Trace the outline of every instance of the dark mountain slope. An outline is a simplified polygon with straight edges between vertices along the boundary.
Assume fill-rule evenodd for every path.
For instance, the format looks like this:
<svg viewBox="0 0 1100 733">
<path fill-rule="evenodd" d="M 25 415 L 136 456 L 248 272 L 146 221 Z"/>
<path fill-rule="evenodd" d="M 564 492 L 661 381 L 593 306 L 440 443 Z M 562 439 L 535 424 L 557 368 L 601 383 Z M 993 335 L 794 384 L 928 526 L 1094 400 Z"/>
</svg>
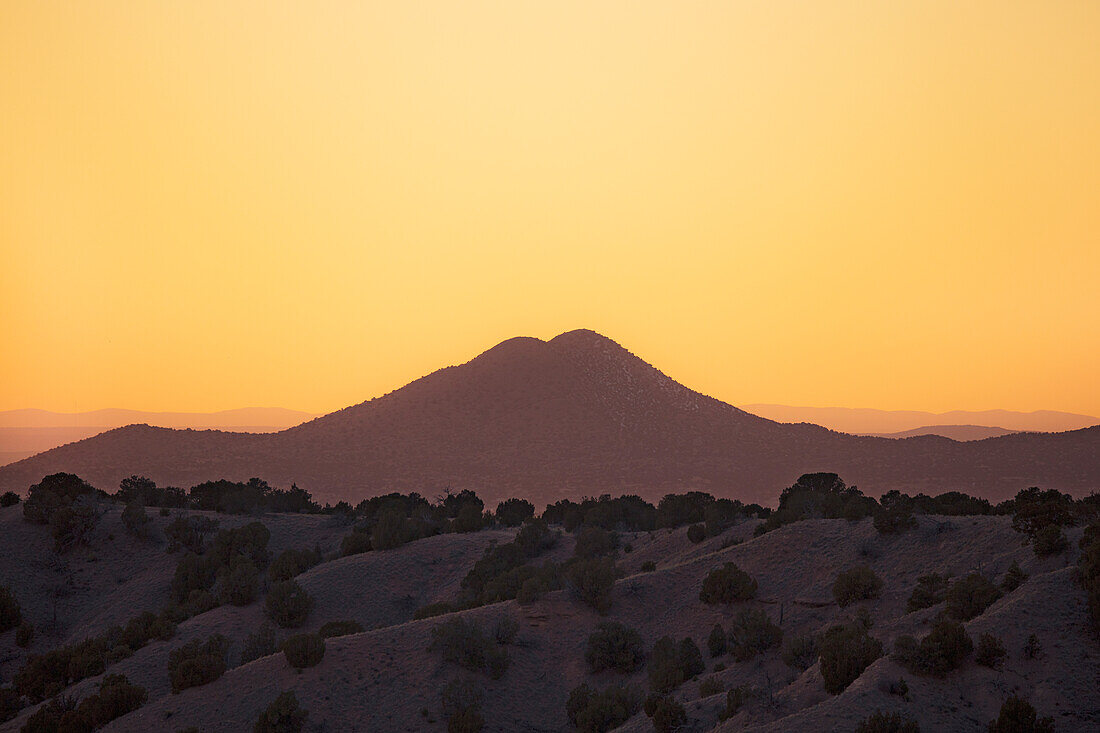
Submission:
<svg viewBox="0 0 1100 733">
<path fill-rule="evenodd" d="M 1023 433 L 963 443 L 933 436 L 897 440 L 846 435 L 808 424 L 780 424 L 748 413 L 680 385 L 612 341 L 590 331 L 572 331 L 545 342 L 529 337 L 508 340 L 461 366 L 442 369 L 389 394 L 274 434 L 252 435 L 130 426 L 52 450 L 0 469 L 0 489 L 24 490 L 44 475 L 59 470 L 76 472 L 100 487 L 113 489 L 122 477 L 138 472 L 162 483 L 186 486 L 216 477 L 242 479 L 258 475 L 279 486 L 296 482 L 323 500 L 352 499 L 391 489 L 417 490 L 430 494 L 447 487 L 476 489 L 491 500 L 519 494 L 541 502 L 606 492 L 633 491 L 652 497 L 673 489 L 697 488 L 752 501 L 772 502 L 780 489 L 807 471 L 832 470 L 872 493 L 894 488 L 929 491 L 961 489 L 1000 499 L 1032 484 L 1082 493 L 1100 487 L 1100 427 L 1059 434 Z"/>
</svg>

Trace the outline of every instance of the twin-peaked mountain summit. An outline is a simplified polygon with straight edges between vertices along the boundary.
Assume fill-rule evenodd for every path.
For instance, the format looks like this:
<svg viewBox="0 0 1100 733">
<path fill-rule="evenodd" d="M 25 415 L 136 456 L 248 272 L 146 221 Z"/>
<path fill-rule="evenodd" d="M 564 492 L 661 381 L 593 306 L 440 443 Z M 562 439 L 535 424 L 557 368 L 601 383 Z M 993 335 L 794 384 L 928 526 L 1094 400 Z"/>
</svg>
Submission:
<svg viewBox="0 0 1100 733">
<path fill-rule="evenodd" d="M 518 494 L 538 502 L 610 492 L 630 492 L 655 497 L 669 490 L 700 489 L 749 501 L 770 502 L 801 473 L 833 470 L 871 494 L 894 488 L 932 492 L 958 489 L 1000 500 L 1031 484 L 1081 493 L 1100 488 L 1100 426 L 1062 433 L 1019 433 L 964 443 L 929 435 L 899 440 L 847 435 L 809 424 L 784 424 L 758 417 L 681 385 L 606 337 L 579 329 L 546 341 L 524 337 L 509 339 L 462 365 L 444 368 L 388 394 L 276 433 L 250 434 L 126 426 L 0 468 L 0 490 L 24 491 L 44 475 L 59 471 L 75 472 L 99 487 L 112 490 L 125 475 L 143 474 L 163 485 L 189 486 L 213 478 L 245 479 L 259 475 L 274 485 L 298 484 L 323 501 L 353 500 L 390 490 L 417 490 L 430 495 L 446 487 L 473 488 L 490 500 Z"/>
</svg>

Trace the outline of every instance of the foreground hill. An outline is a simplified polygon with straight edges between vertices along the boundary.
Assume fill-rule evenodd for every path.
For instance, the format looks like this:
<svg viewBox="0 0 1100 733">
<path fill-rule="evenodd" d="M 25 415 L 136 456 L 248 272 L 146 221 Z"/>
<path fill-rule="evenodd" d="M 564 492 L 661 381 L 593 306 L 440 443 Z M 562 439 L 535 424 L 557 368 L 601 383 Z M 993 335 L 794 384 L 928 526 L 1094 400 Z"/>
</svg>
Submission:
<svg viewBox="0 0 1100 733">
<path fill-rule="evenodd" d="M 1089 627 L 1083 592 L 1073 579 L 1079 529 L 1069 530 L 1070 551 L 1040 560 L 1020 539 L 1007 516 L 919 517 L 917 527 L 897 535 L 878 535 L 870 521 L 807 520 L 753 538 L 754 519 L 693 545 L 685 528 L 621 534 L 632 551 L 618 555 L 624 576 L 615 583 L 608 616 L 601 616 L 563 589 L 523 606 L 512 600 L 423 620 L 411 620 L 416 606 L 453 596 L 461 579 L 487 546 L 510 539 L 514 529 L 433 536 L 395 549 L 328 560 L 296 578 L 316 602 L 302 630 L 312 631 L 328 620 L 353 619 L 366 630 L 329 640 L 321 663 L 297 673 L 280 652 L 237 666 L 242 645 L 263 619 L 262 603 L 219 607 L 183 622 L 172 640 L 153 642 L 107 669 L 149 690 L 147 704 L 107 725 L 109 731 L 247 730 L 277 695 L 291 689 L 309 716 L 309 730 L 392 731 L 447 730 L 440 704 L 442 687 L 456 678 L 471 678 L 481 690 L 485 731 L 569 731 L 565 705 L 572 689 L 585 682 L 597 688 L 624 683 L 647 689 L 647 665 L 629 674 L 590 672 L 584 658 L 588 637 L 602 621 L 615 620 L 638 630 L 647 651 L 664 635 L 693 638 L 704 651 L 706 671 L 672 693 L 687 708 L 688 730 L 850 730 L 873 710 L 897 711 L 919 722 L 922 731 L 982 729 L 1009 695 L 1021 695 L 1056 722 L 1055 730 L 1093 730 L 1100 725 L 1100 647 Z M 1007 658 L 994 669 L 977 665 L 972 655 L 943 678 L 911 674 L 887 655 L 874 662 L 837 696 L 826 693 L 819 661 L 802 671 L 784 663 L 778 646 L 746 661 L 707 655 L 706 637 L 717 622 L 726 627 L 743 608 L 761 610 L 789 636 L 812 634 L 862 615 L 871 622 L 870 633 L 890 650 L 899 634 L 926 635 L 943 603 L 909 613 L 905 605 L 920 575 L 933 572 L 959 577 L 975 571 L 998 582 L 1015 561 L 1031 576 L 964 625 L 971 638 L 989 631 L 1003 640 Z M 129 555 L 134 566 L 157 568 L 143 602 L 150 608 L 166 600 L 165 554 L 163 544 L 112 539 L 117 515 L 106 517 L 92 545 L 55 561 L 92 590 L 64 610 L 61 638 L 77 638 L 84 624 L 122 622 L 139 596 L 129 583 L 95 578 L 95 565 Z M 429 649 L 433 628 L 458 617 L 490 629 L 505 617 L 518 622 L 518 634 L 506 648 L 511 664 L 499 679 L 461 669 Z M 172 695 L 166 670 L 170 651 L 216 632 L 231 640 L 229 671 L 207 684 Z M 22 600 L 33 623 L 48 628 L 52 602 L 46 585 L 18 570 L 27 550 L 5 542 L 0 547 L 0 576 Z M 275 547 L 316 544 L 330 549 L 341 526 L 333 517 L 263 516 Z M 760 584 L 756 599 L 735 605 L 706 605 L 698 594 L 709 571 L 733 561 Z M 866 563 L 885 582 L 880 596 L 840 609 L 833 600 L 832 584 L 838 573 Z M 47 529 L 23 523 L 18 507 L 0 510 L 3 529 L 43 535 L 21 538 L 44 556 L 50 555 Z M 741 686 L 750 692 L 749 701 L 725 724 L 717 718 L 728 690 Z M 63 693 L 80 698 L 97 690 L 98 676 L 73 685 Z M 3 638 L 8 674 L 26 653 L 10 645 L 11 632 Z M 639 711 L 620 730 L 651 731 L 653 723 Z M 573 536 L 565 534 L 553 552 L 558 558 L 573 552 Z M 18 731 L 34 711 L 32 706 L 0 729 Z M 906 695 L 892 694 L 889 686 L 904 677 Z M 1024 652 L 1034 634 L 1039 651 Z M 245 520 L 222 516 L 223 527 Z M 43 638 L 31 652 L 51 647 Z"/>
<path fill-rule="evenodd" d="M 391 489 L 413 489 L 428 493 L 447 487 L 474 488 L 491 501 L 522 491 L 539 505 L 565 496 L 630 491 L 652 498 L 672 489 L 695 488 L 768 504 L 802 472 L 837 471 L 869 493 L 896 488 L 911 491 L 958 489 L 1000 500 L 1031 484 L 1080 493 L 1100 487 L 1100 426 L 1061 434 L 1023 433 L 963 443 L 932 436 L 896 440 L 847 435 L 809 424 L 780 424 L 748 413 L 684 387 L 607 338 L 589 331 L 572 331 L 546 342 L 532 338 L 510 339 L 461 366 L 445 368 L 389 394 L 274 434 L 244 434 L 128 426 L 0 467 L 0 488 L 23 492 L 44 475 L 60 471 L 76 473 L 98 486 L 111 489 L 125 476 L 142 473 L 162 485 L 189 486 L 218 476 L 242 481 L 256 475 L 283 487 L 295 482 L 322 500 L 357 499 Z"/>
</svg>

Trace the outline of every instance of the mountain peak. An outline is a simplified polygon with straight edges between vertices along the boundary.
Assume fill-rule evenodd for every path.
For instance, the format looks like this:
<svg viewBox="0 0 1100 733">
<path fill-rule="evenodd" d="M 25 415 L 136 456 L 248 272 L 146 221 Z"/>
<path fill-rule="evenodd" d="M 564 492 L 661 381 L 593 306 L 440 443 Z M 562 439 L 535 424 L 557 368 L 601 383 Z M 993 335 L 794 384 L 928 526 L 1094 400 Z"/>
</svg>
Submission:
<svg viewBox="0 0 1100 733">
<path fill-rule="evenodd" d="M 603 350 L 609 347 L 622 348 L 617 342 L 590 329 L 575 329 L 558 335 L 546 343 L 570 350 L 577 349 L 588 349 L 595 348 Z"/>
</svg>

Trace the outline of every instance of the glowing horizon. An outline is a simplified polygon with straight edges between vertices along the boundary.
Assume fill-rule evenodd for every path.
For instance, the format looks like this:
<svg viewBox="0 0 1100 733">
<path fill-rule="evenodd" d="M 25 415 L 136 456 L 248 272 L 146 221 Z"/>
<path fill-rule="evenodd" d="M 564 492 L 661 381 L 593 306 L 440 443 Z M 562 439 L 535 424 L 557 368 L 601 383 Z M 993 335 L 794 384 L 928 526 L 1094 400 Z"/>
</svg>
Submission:
<svg viewBox="0 0 1100 733">
<path fill-rule="evenodd" d="M 550 337 L 578 327 L 600 332 L 691 388 L 735 405 L 765 403 L 924 410 L 1045 409 L 1100 415 L 1100 62 L 1100 5 L 1094 2 L 714 3 L 321 3 L 195 2 L 179 6 L 129 2 L 79 5 L 13 0 L 0 8 L 0 203 L 0 410 L 34 408 L 71 412 L 108 408 L 203 412 L 267 404 L 321 414 L 377 396 L 517 335 Z"/>
</svg>

